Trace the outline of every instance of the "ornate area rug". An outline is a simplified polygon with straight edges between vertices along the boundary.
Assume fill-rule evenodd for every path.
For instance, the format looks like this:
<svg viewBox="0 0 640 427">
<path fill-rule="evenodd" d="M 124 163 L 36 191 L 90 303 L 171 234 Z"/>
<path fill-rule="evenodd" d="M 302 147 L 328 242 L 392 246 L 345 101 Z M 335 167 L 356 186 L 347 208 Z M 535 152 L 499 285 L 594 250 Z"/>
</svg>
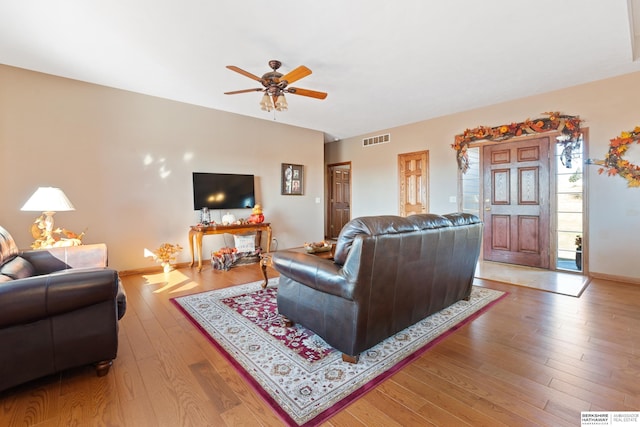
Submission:
<svg viewBox="0 0 640 427">
<path fill-rule="evenodd" d="M 362 354 L 357 365 L 343 362 L 340 353 L 330 347 L 319 337 L 309 330 L 298 325 L 287 328 L 278 314 L 276 300 L 278 278 L 269 279 L 269 287 L 263 290 L 258 282 L 180 297 L 172 300 L 227 358 L 287 424 L 312 426 L 321 423 L 416 358 L 446 335 L 479 315 L 506 294 L 499 291 L 474 286 L 470 301 L 460 301 L 389 338 Z"/>
</svg>

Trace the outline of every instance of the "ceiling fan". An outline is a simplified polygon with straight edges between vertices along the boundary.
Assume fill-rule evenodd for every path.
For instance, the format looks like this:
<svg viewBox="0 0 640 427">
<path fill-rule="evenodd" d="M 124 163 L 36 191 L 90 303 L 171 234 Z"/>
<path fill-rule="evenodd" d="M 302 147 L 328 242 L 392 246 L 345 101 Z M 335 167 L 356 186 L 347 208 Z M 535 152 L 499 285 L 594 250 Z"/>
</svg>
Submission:
<svg viewBox="0 0 640 427">
<path fill-rule="evenodd" d="M 282 64 L 277 60 L 272 60 L 267 63 L 272 70 L 259 77 L 236 66 L 228 65 L 227 68 L 261 83 L 263 87 L 226 92 L 224 93 L 229 95 L 252 92 L 265 92 L 260 105 L 263 111 L 270 111 L 274 108 L 278 111 L 286 111 L 288 107 L 284 94 L 287 93 L 319 99 L 326 99 L 327 93 L 302 88 L 290 87 L 288 85 L 309 75 L 313 72 L 310 69 L 303 65 L 296 68 L 284 75 L 277 71 Z"/>
</svg>

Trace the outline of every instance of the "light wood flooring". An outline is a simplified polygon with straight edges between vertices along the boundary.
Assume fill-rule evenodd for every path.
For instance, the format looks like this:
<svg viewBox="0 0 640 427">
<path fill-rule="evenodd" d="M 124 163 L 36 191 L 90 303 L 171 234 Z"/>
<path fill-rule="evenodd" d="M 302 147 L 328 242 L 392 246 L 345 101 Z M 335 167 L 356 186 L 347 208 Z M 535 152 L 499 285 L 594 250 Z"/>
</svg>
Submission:
<svg viewBox="0 0 640 427">
<path fill-rule="evenodd" d="M 579 426 L 580 411 L 640 409 L 640 286 L 594 279 L 578 298 L 477 278 L 476 285 L 507 291 L 509 295 L 481 316 L 452 334 L 416 360 L 326 422 L 325 426 Z M 119 355 L 107 377 L 98 378 L 90 367 L 71 370 L 0 393 L 0 426 L 282 426 L 282 422 L 223 357 L 169 301 L 172 297 L 259 280 L 261 276 L 257 265 L 247 265 L 225 272 L 184 268 L 165 274 L 132 275 L 123 278 L 128 295 L 128 310 L 121 322 Z"/>
</svg>

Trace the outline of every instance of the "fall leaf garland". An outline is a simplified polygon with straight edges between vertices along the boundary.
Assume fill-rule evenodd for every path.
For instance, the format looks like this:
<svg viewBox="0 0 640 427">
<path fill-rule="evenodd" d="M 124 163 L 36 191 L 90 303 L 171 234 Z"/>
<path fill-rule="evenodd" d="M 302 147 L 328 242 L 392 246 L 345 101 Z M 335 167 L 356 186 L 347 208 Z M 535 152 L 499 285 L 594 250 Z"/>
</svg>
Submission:
<svg viewBox="0 0 640 427">
<path fill-rule="evenodd" d="M 578 116 L 563 115 L 558 112 L 545 112 L 546 117 L 533 120 L 528 119 L 520 123 L 512 123 L 494 127 L 480 126 L 473 129 L 467 129 L 461 134 L 455 136 L 455 142 L 451 145 L 457 152 L 457 160 L 459 168 L 463 173 L 467 171 L 469 167 L 469 162 L 467 150 L 470 143 L 481 140 L 501 141 L 524 135 L 542 133 L 552 131 L 556 131 L 560 132 L 567 137 L 564 141 L 559 141 L 558 144 L 566 144 L 577 140 L 580 136 L 580 124 L 582 121 Z"/>
<path fill-rule="evenodd" d="M 633 131 L 625 131 L 621 132 L 620 136 L 614 138 L 610 140 L 609 149 L 602 164 L 604 166 L 598 170 L 599 175 L 606 172 L 608 176 L 613 176 L 618 175 L 624 178 L 628 181 L 628 187 L 640 187 L 640 166 L 635 165 L 623 158 L 629 147 L 634 142 L 640 144 L 640 126 L 636 126 Z"/>
</svg>

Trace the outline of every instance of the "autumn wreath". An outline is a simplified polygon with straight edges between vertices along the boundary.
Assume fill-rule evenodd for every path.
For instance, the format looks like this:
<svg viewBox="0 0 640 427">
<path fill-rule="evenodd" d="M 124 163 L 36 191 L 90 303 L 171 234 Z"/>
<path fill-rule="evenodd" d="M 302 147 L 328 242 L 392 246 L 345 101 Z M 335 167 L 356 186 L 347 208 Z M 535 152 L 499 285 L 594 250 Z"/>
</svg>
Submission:
<svg viewBox="0 0 640 427">
<path fill-rule="evenodd" d="M 613 176 L 618 175 L 626 179 L 629 187 L 640 187 L 640 166 L 635 165 L 623 158 L 630 145 L 635 142 L 640 144 L 640 126 L 636 126 L 633 131 L 623 132 L 619 136 L 610 140 L 609 149 L 602 164 L 604 166 L 598 170 L 599 174 L 606 172 L 608 176 Z"/>
</svg>

